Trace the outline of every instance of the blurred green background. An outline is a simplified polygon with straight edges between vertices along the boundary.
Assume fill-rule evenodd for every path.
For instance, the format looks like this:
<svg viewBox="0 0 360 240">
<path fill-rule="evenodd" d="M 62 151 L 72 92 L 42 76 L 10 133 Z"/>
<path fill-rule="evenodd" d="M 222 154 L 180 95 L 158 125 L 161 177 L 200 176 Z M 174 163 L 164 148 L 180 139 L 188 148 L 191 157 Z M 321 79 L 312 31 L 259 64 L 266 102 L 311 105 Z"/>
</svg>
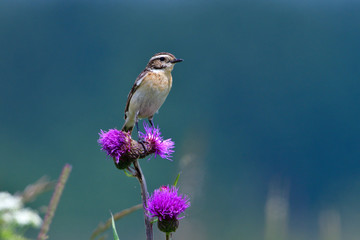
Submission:
<svg viewBox="0 0 360 240">
<path fill-rule="evenodd" d="M 354 240 L 360 238 L 360 89 L 360 1 L 341 0 L 285 1 L 278 0 L 230 1 L 109 1 L 2 1 L 0 7 L 0 190 L 15 193 L 45 174 L 56 179 L 65 163 L 73 164 L 73 170 L 63 195 L 50 230 L 50 239 L 88 239 L 95 227 L 110 216 L 109 211 L 116 212 L 140 202 L 140 189 L 137 181 L 118 171 L 97 145 L 99 129 L 121 128 L 127 95 L 134 81 L 154 52 L 167 51 L 186 60 L 175 67 L 173 88 L 167 100 L 153 120 L 161 127 L 164 138 L 172 138 L 177 145 L 173 163 L 160 158 L 140 161 L 150 190 L 172 182 L 181 170 L 180 191 L 190 195 L 192 204 L 175 235 L 175 239 L 263 239 L 270 240 L 293 239 Z M 120 239 L 144 239 L 142 211 L 116 222 Z M 46 205 L 52 195 L 48 192 L 30 205 L 35 208 Z M 156 240 L 165 238 L 156 231 Z M 29 231 L 30 236 L 36 236 L 37 231 Z"/>
</svg>

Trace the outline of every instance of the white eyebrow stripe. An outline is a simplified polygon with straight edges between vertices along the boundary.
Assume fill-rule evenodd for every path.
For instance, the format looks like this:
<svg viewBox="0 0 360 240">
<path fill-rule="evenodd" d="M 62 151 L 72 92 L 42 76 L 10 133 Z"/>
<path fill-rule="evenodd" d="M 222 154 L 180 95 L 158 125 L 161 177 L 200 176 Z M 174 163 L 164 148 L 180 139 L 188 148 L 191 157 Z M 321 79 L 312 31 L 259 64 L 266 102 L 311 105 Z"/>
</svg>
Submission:
<svg viewBox="0 0 360 240">
<path fill-rule="evenodd" d="M 164 71 L 164 69 L 152 69 L 151 72 L 154 73 L 163 73 Z"/>
<path fill-rule="evenodd" d="M 169 57 L 169 55 L 158 55 L 153 57 L 148 61 L 151 61 L 158 58 L 165 57 Z"/>
</svg>

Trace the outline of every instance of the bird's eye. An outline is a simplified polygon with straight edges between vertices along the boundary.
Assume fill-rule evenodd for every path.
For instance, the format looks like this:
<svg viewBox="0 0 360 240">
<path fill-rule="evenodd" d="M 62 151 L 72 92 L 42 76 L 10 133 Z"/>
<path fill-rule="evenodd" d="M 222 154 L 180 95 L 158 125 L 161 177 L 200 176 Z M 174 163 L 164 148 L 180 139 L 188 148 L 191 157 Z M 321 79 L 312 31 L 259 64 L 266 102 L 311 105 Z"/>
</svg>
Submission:
<svg viewBox="0 0 360 240">
<path fill-rule="evenodd" d="M 161 56 L 160 61 L 164 61 L 165 59 L 166 58 L 162 57 Z"/>
</svg>

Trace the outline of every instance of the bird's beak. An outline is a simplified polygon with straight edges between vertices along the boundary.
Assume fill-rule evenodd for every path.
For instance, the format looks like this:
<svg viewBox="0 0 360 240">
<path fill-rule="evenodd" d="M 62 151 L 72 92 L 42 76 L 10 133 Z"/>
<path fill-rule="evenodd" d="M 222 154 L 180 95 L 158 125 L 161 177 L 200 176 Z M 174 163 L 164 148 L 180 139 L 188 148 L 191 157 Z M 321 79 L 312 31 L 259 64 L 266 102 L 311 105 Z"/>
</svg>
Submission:
<svg viewBox="0 0 360 240">
<path fill-rule="evenodd" d="M 177 59 L 175 59 L 170 62 L 172 63 L 176 63 L 181 62 L 184 60 L 179 58 Z"/>
</svg>

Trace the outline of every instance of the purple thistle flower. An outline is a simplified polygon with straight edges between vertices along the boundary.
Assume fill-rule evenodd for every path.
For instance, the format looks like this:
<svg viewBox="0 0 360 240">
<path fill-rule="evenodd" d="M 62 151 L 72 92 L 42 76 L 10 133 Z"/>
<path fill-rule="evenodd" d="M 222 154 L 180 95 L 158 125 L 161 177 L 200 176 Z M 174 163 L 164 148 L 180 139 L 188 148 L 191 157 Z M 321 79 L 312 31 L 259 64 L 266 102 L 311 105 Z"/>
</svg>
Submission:
<svg viewBox="0 0 360 240">
<path fill-rule="evenodd" d="M 163 221 L 163 220 L 167 221 L 176 220 L 183 218 L 183 217 L 179 218 L 178 216 L 186 210 L 190 205 L 189 198 L 185 195 L 178 194 L 178 189 L 174 186 L 171 187 L 167 186 L 163 186 L 154 191 L 153 195 L 150 196 L 147 201 L 147 206 L 146 210 L 149 211 L 150 217 L 158 217 L 159 221 Z"/>
<path fill-rule="evenodd" d="M 152 127 L 144 123 L 144 125 L 145 133 L 140 133 L 140 137 L 141 137 L 147 142 L 150 144 L 155 153 L 155 158 L 158 154 L 161 158 L 169 159 L 168 160 L 172 161 L 171 159 L 171 155 L 174 151 L 173 149 L 175 143 L 170 139 L 163 140 L 163 138 L 161 135 L 160 129 L 157 127 Z"/>
<path fill-rule="evenodd" d="M 115 158 L 117 164 L 118 164 L 122 155 L 127 152 L 130 151 L 131 145 L 131 138 L 129 134 L 125 132 L 117 130 L 118 129 L 111 129 L 107 132 L 100 130 L 98 142 L 102 147 L 101 150 L 104 150 L 110 156 L 114 158 Z"/>
</svg>

